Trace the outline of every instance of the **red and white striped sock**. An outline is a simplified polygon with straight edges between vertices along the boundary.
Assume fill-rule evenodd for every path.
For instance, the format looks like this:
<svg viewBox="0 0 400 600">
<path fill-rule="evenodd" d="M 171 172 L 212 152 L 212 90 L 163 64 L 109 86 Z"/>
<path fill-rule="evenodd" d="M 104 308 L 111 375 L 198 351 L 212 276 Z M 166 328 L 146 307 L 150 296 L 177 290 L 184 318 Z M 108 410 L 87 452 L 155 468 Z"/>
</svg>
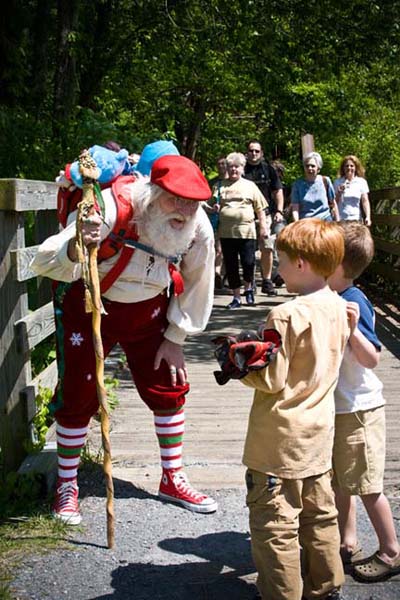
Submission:
<svg viewBox="0 0 400 600">
<path fill-rule="evenodd" d="M 184 410 L 182 406 L 181 408 L 171 410 L 157 411 L 154 412 L 154 420 L 156 432 L 160 448 L 161 462 L 162 469 L 178 469 L 182 467 L 182 454 L 184 427 Z"/>
<path fill-rule="evenodd" d="M 56 429 L 57 444 L 58 464 L 58 476 L 61 480 L 66 481 L 76 480 L 77 478 L 78 469 L 81 451 L 85 443 L 88 430 L 88 427 L 78 428 L 68 428 L 57 424 Z"/>
</svg>

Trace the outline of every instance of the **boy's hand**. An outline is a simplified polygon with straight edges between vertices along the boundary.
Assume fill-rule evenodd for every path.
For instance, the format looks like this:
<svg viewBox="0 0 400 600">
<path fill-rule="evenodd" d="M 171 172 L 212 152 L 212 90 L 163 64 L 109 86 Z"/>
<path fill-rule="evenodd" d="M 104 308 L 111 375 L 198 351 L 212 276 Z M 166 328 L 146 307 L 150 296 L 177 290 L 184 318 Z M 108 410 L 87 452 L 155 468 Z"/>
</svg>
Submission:
<svg viewBox="0 0 400 600">
<path fill-rule="evenodd" d="M 346 305 L 347 316 L 348 318 L 351 334 L 352 335 L 356 329 L 357 327 L 360 315 L 360 312 L 358 303 L 354 302 L 347 302 Z"/>
<path fill-rule="evenodd" d="M 252 370 L 264 369 L 273 359 L 281 346 L 281 337 L 278 331 L 271 329 L 267 329 L 262 332 L 262 338 L 254 331 L 242 331 L 237 337 L 233 336 L 221 336 L 212 340 L 217 347 L 215 351 L 215 355 L 221 367 L 221 371 L 215 371 L 214 375 L 218 384 L 223 385 L 231 379 L 240 379 L 244 377 Z"/>
</svg>

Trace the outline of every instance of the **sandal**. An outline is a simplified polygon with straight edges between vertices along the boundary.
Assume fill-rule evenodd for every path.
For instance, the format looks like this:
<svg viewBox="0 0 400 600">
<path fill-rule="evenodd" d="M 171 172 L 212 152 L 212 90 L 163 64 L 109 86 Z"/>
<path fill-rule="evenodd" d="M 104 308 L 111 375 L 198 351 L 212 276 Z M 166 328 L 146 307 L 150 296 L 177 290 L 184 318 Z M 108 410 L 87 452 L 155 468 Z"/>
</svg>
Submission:
<svg viewBox="0 0 400 600">
<path fill-rule="evenodd" d="M 344 566 L 349 565 L 351 565 L 359 561 L 362 557 L 362 550 L 361 546 L 357 545 L 351 550 L 349 550 L 345 548 L 341 548 L 340 551 L 340 555 Z"/>
<path fill-rule="evenodd" d="M 383 561 L 379 556 L 378 551 L 363 562 L 353 566 L 353 575 L 355 579 L 364 582 L 376 582 L 383 581 L 400 573 L 400 553 L 391 565 Z"/>
</svg>

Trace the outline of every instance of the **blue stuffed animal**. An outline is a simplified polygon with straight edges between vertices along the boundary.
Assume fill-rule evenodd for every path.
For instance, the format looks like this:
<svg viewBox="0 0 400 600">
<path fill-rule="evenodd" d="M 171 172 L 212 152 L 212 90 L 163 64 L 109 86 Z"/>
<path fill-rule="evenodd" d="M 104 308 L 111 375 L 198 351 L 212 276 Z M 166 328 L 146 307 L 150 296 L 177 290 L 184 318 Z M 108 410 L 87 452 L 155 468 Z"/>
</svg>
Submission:
<svg viewBox="0 0 400 600">
<path fill-rule="evenodd" d="M 95 145 L 89 148 L 89 153 L 95 161 L 100 172 L 98 179 L 99 184 L 105 184 L 111 181 L 120 175 L 130 167 L 128 159 L 129 152 L 124 148 L 117 152 L 108 149 L 102 146 Z M 75 160 L 69 167 L 68 178 L 71 179 L 74 185 L 81 188 L 83 183 L 82 176 L 79 170 L 79 162 Z"/>
<path fill-rule="evenodd" d="M 148 144 L 144 147 L 138 162 L 134 167 L 134 171 L 138 171 L 145 176 L 149 176 L 150 174 L 153 163 L 159 158 L 165 155 L 179 155 L 180 153 L 172 141 L 163 140 L 159 140 Z"/>
</svg>

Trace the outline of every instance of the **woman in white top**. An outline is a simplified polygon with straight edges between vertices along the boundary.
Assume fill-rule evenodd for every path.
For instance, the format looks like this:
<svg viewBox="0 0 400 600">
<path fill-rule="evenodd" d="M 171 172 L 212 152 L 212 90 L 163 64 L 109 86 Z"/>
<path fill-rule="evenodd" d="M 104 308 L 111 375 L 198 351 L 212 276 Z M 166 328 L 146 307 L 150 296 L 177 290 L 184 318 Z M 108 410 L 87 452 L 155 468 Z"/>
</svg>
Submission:
<svg viewBox="0 0 400 600">
<path fill-rule="evenodd" d="M 344 157 L 340 165 L 338 176 L 334 183 L 335 196 L 339 211 L 340 220 L 354 220 L 362 222 L 367 226 L 371 226 L 371 209 L 368 195 L 369 189 L 366 179 L 364 178 L 365 170 L 360 160 L 354 155 L 349 155 Z"/>
</svg>

